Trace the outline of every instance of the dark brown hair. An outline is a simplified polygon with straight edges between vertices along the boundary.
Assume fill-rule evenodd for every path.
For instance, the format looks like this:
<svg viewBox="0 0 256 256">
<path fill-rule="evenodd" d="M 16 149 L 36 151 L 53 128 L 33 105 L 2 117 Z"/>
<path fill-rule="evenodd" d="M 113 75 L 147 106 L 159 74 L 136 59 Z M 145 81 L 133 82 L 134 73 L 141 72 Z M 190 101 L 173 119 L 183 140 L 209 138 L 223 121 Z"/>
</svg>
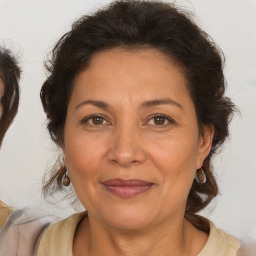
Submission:
<svg viewBox="0 0 256 256">
<path fill-rule="evenodd" d="M 63 133 L 69 99 L 72 91 L 75 76 L 89 65 L 91 59 L 97 52 L 116 47 L 123 47 L 129 49 L 139 49 L 145 47 L 149 47 L 157 49 L 179 64 L 187 80 L 187 86 L 196 109 L 199 131 L 203 133 L 203 125 L 210 124 L 214 126 L 215 132 L 211 151 L 204 163 L 204 169 L 208 180 L 204 185 L 194 181 L 188 198 L 185 217 L 203 230 L 207 230 L 207 225 L 194 214 L 203 209 L 217 194 L 218 190 L 216 182 L 212 173 L 211 160 L 212 156 L 223 143 L 228 135 L 228 125 L 231 119 L 234 107 L 230 99 L 224 96 L 225 84 L 223 69 L 224 58 L 222 53 L 207 34 L 199 28 L 193 20 L 192 15 L 172 4 L 154 1 L 127 1 L 117 1 L 91 15 L 84 16 L 74 23 L 70 32 L 66 33 L 57 43 L 53 50 L 51 59 L 47 66 L 49 73 L 48 78 L 43 85 L 41 92 L 41 99 L 48 118 L 48 129 L 52 139 L 59 147 L 63 142 Z M 44 190 L 45 194 L 52 193 L 61 188 L 61 179 L 66 169 L 62 167 L 53 171 L 49 181 L 45 183 Z"/>
<path fill-rule="evenodd" d="M 0 78 L 4 85 L 4 94 L 1 101 L 3 110 L 2 112 L 2 116 L 0 119 L 0 147 L 4 136 L 6 132 L 13 120 L 17 112 L 19 103 L 19 81 L 21 72 L 16 60 L 16 58 L 12 55 L 11 51 L 5 48 L 0 47 Z"/>
</svg>

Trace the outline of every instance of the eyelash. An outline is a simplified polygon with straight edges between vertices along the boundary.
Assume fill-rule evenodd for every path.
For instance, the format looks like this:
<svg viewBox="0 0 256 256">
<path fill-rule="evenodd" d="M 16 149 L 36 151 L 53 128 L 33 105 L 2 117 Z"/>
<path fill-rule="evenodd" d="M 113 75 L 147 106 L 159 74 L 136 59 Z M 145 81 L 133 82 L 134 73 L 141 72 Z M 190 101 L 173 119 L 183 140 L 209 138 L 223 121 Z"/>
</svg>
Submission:
<svg viewBox="0 0 256 256">
<path fill-rule="evenodd" d="M 91 124 L 88 122 L 94 118 L 98 118 L 103 119 L 103 123 L 104 121 L 107 122 L 109 124 L 111 123 L 107 121 L 106 117 L 101 115 L 95 114 L 88 116 L 81 120 L 80 123 L 83 124 L 87 123 L 88 125 L 93 126 L 99 126 L 95 124 Z M 108 125 L 106 124 L 98 124 L 101 125 Z"/>
<path fill-rule="evenodd" d="M 152 124 L 152 126 L 154 126 L 158 128 L 162 128 L 167 126 L 171 124 L 175 124 L 175 121 L 170 117 L 163 114 L 154 114 L 153 116 L 149 117 L 148 121 L 145 123 L 149 123 L 149 121 L 154 119 L 155 118 L 160 117 L 158 118 L 163 118 L 164 120 L 164 124 L 158 124 L 160 125 L 154 124 Z M 151 124 L 149 124 L 150 125 L 151 127 Z M 167 124 L 166 122 L 167 120 Z"/>
<path fill-rule="evenodd" d="M 170 117 L 163 114 L 155 114 L 151 116 L 150 116 L 145 123 L 147 126 L 147 124 L 150 126 L 154 126 L 158 128 L 162 128 L 167 126 L 171 124 L 175 124 L 176 122 Z M 86 123 L 90 126 L 105 126 L 111 124 L 108 120 L 107 122 L 107 118 L 104 116 L 96 114 L 94 114 L 89 116 L 88 116 L 81 120 L 80 123 L 82 124 L 86 124 Z M 155 118 L 163 118 L 164 120 L 164 124 L 158 124 L 160 125 L 154 124 L 149 124 L 150 121 L 154 119 Z M 107 123 L 97 124 L 89 123 L 90 119 L 92 121 L 93 118 L 98 118 L 104 120 L 102 121 Z M 166 122 L 167 120 L 167 124 Z"/>
</svg>

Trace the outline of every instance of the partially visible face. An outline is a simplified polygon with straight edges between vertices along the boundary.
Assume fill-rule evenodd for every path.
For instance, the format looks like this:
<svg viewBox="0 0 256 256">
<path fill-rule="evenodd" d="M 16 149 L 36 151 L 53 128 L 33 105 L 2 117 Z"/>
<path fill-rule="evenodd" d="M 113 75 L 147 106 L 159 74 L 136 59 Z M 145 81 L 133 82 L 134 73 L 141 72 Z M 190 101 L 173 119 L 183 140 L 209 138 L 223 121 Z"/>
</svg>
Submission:
<svg viewBox="0 0 256 256">
<path fill-rule="evenodd" d="M 94 56 L 88 68 L 80 73 L 77 77 L 68 107 L 64 135 L 64 144 L 63 148 L 66 167 L 69 171 L 72 182 L 79 199 L 86 209 L 91 217 L 105 225 L 118 228 L 129 229 L 138 229 L 158 224 L 164 220 L 173 220 L 184 216 L 187 198 L 197 169 L 201 168 L 201 162 L 209 153 L 212 135 L 206 128 L 204 137 L 200 137 L 199 133 L 194 105 L 186 87 L 186 81 L 178 66 L 156 49 L 147 49 L 132 51 L 117 48 L 99 53 Z"/>
<path fill-rule="evenodd" d="M 2 107 L 3 109 L 2 104 L 2 98 L 4 94 L 4 84 L 1 78 L 0 79 L 0 120 L 2 116 L 2 110 L 3 112 Z"/>
</svg>

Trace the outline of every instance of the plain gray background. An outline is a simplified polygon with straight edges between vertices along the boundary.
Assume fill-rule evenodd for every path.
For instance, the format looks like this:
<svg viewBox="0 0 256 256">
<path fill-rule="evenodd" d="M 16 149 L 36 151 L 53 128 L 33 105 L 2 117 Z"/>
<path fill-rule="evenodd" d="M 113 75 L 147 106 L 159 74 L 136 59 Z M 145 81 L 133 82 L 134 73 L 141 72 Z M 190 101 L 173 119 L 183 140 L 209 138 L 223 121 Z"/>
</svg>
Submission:
<svg viewBox="0 0 256 256">
<path fill-rule="evenodd" d="M 20 55 L 20 61 L 23 71 L 21 82 L 21 101 L 18 115 L 13 125 L 6 136 L 0 155 L 0 198 L 10 205 L 20 208 L 26 206 L 42 208 L 62 216 L 66 216 L 74 211 L 68 204 L 56 205 L 47 204 L 41 196 L 41 180 L 44 172 L 52 164 L 57 152 L 54 145 L 50 141 L 45 126 L 45 118 L 39 97 L 40 88 L 45 78 L 45 73 L 42 62 L 47 59 L 47 54 L 60 36 L 70 29 L 71 23 L 82 15 L 96 9 L 109 1 L 77 0 L 70 1 L 64 0 L 0 0 L 0 43 L 4 43 Z M 226 65 L 225 72 L 228 84 L 227 96 L 231 97 L 240 110 L 241 115 L 236 115 L 231 125 L 231 135 L 222 151 L 215 159 L 215 172 L 220 188 L 221 195 L 202 213 L 215 222 L 217 226 L 241 238 L 249 237 L 256 241 L 256 166 L 255 162 L 256 156 L 256 51 L 256 0 L 193 0 L 191 1 L 176 1 L 196 14 L 198 24 L 211 35 L 224 52 L 226 57 Z"/>
</svg>

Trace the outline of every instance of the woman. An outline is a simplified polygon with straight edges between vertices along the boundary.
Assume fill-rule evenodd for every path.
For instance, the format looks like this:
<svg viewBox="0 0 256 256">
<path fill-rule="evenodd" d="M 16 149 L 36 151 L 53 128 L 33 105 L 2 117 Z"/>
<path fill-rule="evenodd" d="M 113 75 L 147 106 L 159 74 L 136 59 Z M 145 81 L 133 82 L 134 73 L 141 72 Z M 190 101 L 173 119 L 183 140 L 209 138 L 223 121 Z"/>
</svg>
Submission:
<svg viewBox="0 0 256 256">
<path fill-rule="evenodd" d="M 18 84 L 20 76 L 20 69 L 18 65 L 16 60 L 9 50 L 8 50 L 0 46 L 0 148 L 2 143 L 4 136 L 6 132 L 13 120 L 16 114 L 18 109 L 19 99 L 19 86 Z M 0 202 L 0 228 L 2 227 L 9 215 L 13 210 L 13 209 L 4 204 L 1 200 Z"/>
<path fill-rule="evenodd" d="M 216 228 L 214 224 L 196 214 L 202 209 L 217 195 L 218 189 L 212 171 L 211 159 L 215 152 L 223 143 L 228 135 L 228 125 L 233 112 L 234 106 L 230 99 L 224 96 L 225 86 L 222 55 L 208 35 L 197 27 L 190 16 L 173 5 L 159 2 L 135 1 L 118 1 L 92 15 L 83 17 L 74 24 L 71 31 L 63 36 L 54 48 L 48 67 L 49 75 L 42 88 L 41 98 L 48 120 L 48 127 L 52 140 L 63 149 L 63 165 L 53 171 L 50 180 L 45 186 L 45 193 L 52 193 L 72 184 L 78 198 L 86 210 L 86 213 L 77 214 L 50 227 L 44 232 L 39 244 L 38 255 L 208 255 L 237 255 L 240 245 L 235 238 Z"/>
</svg>

